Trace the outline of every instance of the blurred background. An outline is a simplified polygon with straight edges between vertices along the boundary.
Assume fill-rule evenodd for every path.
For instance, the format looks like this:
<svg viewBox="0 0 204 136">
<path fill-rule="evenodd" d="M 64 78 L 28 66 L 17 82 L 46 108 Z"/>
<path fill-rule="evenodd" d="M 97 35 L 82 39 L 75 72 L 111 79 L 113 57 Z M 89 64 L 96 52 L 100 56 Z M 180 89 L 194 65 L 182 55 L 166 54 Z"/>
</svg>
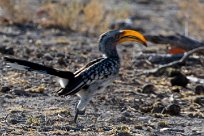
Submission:
<svg viewBox="0 0 204 136">
<path fill-rule="evenodd" d="M 153 34 L 158 33 L 163 34 L 176 33 L 185 34 L 194 37 L 198 39 L 203 39 L 204 35 L 204 22 L 204 16 L 203 12 L 204 6 L 204 0 L 192 0 L 194 1 L 186 0 L 151 0 L 153 1 L 145 0 L 111 0 L 113 1 L 105 0 L 101 1 L 97 0 L 29 0 L 0 0 L 0 21 L 1 25 L 22 24 L 34 24 L 41 27 L 51 27 L 60 28 L 64 30 L 75 31 L 82 33 L 96 34 L 100 34 L 106 31 L 111 28 L 115 28 L 110 24 L 123 20 L 127 23 L 131 23 L 131 25 L 141 29 L 149 34 Z"/>
</svg>

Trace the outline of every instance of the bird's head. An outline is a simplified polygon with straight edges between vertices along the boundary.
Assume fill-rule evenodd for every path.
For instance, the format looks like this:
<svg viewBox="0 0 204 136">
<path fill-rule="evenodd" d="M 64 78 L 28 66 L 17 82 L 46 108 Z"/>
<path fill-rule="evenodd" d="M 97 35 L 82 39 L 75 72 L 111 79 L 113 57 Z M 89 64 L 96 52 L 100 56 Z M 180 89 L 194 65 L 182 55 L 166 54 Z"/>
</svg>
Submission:
<svg viewBox="0 0 204 136">
<path fill-rule="evenodd" d="M 110 56 L 112 52 L 112 56 L 115 50 L 116 52 L 116 45 L 126 42 L 135 42 L 142 45 L 147 46 L 147 42 L 143 35 L 140 33 L 136 31 L 132 30 L 114 30 L 105 33 L 100 36 L 99 43 L 99 50 L 103 53 L 109 56 Z"/>
</svg>

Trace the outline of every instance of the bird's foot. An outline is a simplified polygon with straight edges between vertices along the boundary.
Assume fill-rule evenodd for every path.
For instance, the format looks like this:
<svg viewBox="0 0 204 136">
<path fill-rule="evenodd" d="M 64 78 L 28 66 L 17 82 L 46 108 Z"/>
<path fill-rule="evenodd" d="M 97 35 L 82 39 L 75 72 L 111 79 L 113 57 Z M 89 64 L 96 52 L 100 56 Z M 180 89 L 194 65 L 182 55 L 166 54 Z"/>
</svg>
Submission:
<svg viewBox="0 0 204 136">
<path fill-rule="evenodd" d="M 74 119 L 74 123 L 76 123 L 77 127 L 82 128 L 84 127 L 77 121 L 78 117 L 78 115 L 85 115 L 85 109 L 81 111 L 76 108 L 76 113 Z"/>
</svg>

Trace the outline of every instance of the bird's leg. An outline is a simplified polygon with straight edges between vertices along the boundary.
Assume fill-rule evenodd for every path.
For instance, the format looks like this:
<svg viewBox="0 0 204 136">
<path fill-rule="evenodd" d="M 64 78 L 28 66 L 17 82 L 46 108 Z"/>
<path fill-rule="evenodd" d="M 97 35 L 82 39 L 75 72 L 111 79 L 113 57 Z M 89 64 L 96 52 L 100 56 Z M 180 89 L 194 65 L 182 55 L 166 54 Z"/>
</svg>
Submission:
<svg viewBox="0 0 204 136">
<path fill-rule="evenodd" d="M 82 111 L 77 108 L 77 103 L 75 109 L 75 114 L 74 121 L 77 125 L 78 126 L 82 126 L 80 125 L 79 125 L 77 121 L 78 115 L 84 115 L 85 113 L 85 109 L 83 110 Z"/>
<path fill-rule="evenodd" d="M 79 95 L 77 95 L 81 98 L 80 99 L 78 104 L 76 104 L 75 109 L 76 113 L 74 119 L 74 121 L 77 125 L 77 121 L 78 115 L 84 115 L 85 113 L 86 107 L 90 100 L 92 95 L 91 94 L 88 90 L 84 91 L 81 91 Z"/>
</svg>

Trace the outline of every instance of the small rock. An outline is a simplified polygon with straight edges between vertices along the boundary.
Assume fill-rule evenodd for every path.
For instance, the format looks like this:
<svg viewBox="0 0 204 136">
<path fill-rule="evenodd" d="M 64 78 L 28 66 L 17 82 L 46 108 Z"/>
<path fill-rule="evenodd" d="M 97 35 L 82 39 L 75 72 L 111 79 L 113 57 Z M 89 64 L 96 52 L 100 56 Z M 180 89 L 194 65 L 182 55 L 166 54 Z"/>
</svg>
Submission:
<svg viewBox="0 0 204 136">
<path fill-rule="evenodd" d="M 182 129 L 174 128 L 165 128 L 167 127 L 160 129 L 160 132 L 172 131 L 170 132 L 174 131 L 172 132 L 178 132 L 182 133 L 186 132 Z"/>
<path fill-rule="evenodd" d="M 53 56 L 52 58 L 51 54 L 47 53 L 45 55 L 44 53 L 44 58 L 47 60 L 53 60 Z"/>
<path fill-rule="evenodd" d="M 172 86 L 176 86 L 177 84 L 177 86 L 186 87 L 189 82 L 189 81 L 184 74 L 183 74 L 178 71 L 172 71 L 170 74 L 171 77 L 173 77 L 170 81 Z"/>
<path fill-rule="evenodd" d="M 5 102 L 4 97 L 0 97 L 0 104 L 1 108 L 2 106 L 6 101 Z"/>
<path fill-rule="evenodd" d="M 202 96 L 198 97 L 196 97 L 194 101 L 196 103 L 202 106 L 204 105 L 204 97 Z"/>
<path fill-rule="evenodd" d="M 10 55 L 14 55 L 14 51 L 12 47 L 2 46 L 0 46 L 0 53 Z"/>
<path fill-rule="evenodd" d="M 152 114 L 155 115 L 153 116 L 157 118 L 161 118 L 166 117 L 163 115 L 165 114 L 157 113 Z"/>
<path fill-rule="evenodd" d="M 10 91 L 11 90 L 10 87 L 6 86 L 2 86 L 4 87 L 1 87 L 1 92 L 6 93 Z"/>
<path fill-rule="evenodd" d="M 117 136 L 133 136 L 128 132 L 119 132 L 118 131 Z"/>
<path fill-rule="evenodd" d="M 134 127 L 135 129 L 139 129 L 142 130 L 143 128 L 143 126 L 141 125 L 135 125 Z"/>
<path fill-rule="evenodd" d="M 171 91 L 175 93 L 180 93 L 180 88 L 178 87 L 174 87 L 174 89 L 173 87 Z"/>
<path fill-rule="evenodd" d="M 163 128 L 168 126 L 168 122 L 164 121 L 160 121 L 159 123 L 158 121 L 158 126 Z"/>
<path fill-rule="evenodd" d="M 42 86 L 39 86 L 35 88 L 29 89 L 27 92 L 27 90 L 24 92 L 28 93 L 26 92 L 35 93 L 44 93 L 45 89 L 45 87 L 41 85 Z"/>
<path fill-rule="evenodd" d="M 164 128 L 160 129 L 160 132 L 164 132 L 170 129 L 171 128 Z"/>
<path fill-rule="evenodd" d="M 56 53 L 56 57 L 58 57 L 65 58 L 65 54 L 63 53 Z"/>
<path fill-rule="evenodd" d="M 165 107 L 162 103 L 158 102 L 159 103 L 155 103 L 153 106 L 153 110 L 152 108 L 151 113 L 162 113 L 162 111 L 163 111 Z"/>
<path fill-rule="evenodd" d="M 105 127 L 103 127 L 104 132 L 105 131 L 109 131 L 113 129 L 107 126 Z"/>
<path fill-rule="evenodd" d="M 204 94 L 204 86 L 200 85 L 197 85 L 195 88 L 194 92 L 196 93 L 194 94 L 200 95 Z"/>
<path fill-rule="evenodd" d="M 180 115 L 180 113 L 181 109 L 179 105 L 175 104 L 171 104 L 169 105 L 164 109 L 162 113 L 164 114 L 175 115 Z"/>
<path fill-rule="evenodd" d="M 5 98 L 12 99 L 14 97 L 10 94 L 6 94 L 2 96 Z"/>
<path fill-rule="evenodd" d="M 0 51 L 2 54 L 13 55 L 14 55 L 14 51 L 12 47 L 2 46 L 0 46 Z"/>
<path fill-rule="evenodd" d="M 23 90 L 19 89 L 13 89 L 12 91 L 15 95 L 22 96 L 28 96 L 26 97 L 30 96 L 30 94 Z"/>
<path fill-rule="evenodd" d="M 132 117 L 134 116 L 130 113 L 132 112 L 126 111 L 122 113 L 123 116 L 128 117 Z"/>
<path fill-rule="evenodd" d="M 194 118 L 204 118 L 204 113 L 197 111 L 199 112 L 192 112 L 188 114 L 189 117 Z"/>
<path fill-rule="evenodd" d="M 16 119 L 9 119 L 8 122 L 12 124 L 16 124 L 20 122 Z"/>
<path fill-rule="evenodd" d="M 168 74 L 170 78 L 171 77 L 180 76 L 182 73 L 180 71 L 170 70 Z"/>
<path fill-rule="evenodd" d="M 119 122 L 124 122 L 122 123 L 127 122 L 132 122 L 132 119 L 129 117 L 124 116 L 120 116 L 117 120 Z"/>
<path fill-rule="evenodd" d="M 7 47 L 6 50 L 6 54 L 10 55 L 14 55 L 14 51 L 12 47 Z"/>
<path fill-rule="evenodd" d="M 150 132 L 154 129 L 149 126 L 147 126 L 146 131 Z"/>
<path fill-rule="evenodd" d="M 143 107 L 144 106 L 140 107 L 140 111 L 144 113 L 148 113 L 151 112 L 153 107 L 151 106 L 145 106 Z"/>
<path fill-rule="evenodd" d="M 162 99 L 166 97 L 166 93 L 159 93 L 157 94 L 157 98 L 158 98 Z"/>
<path fill-rule="evenodd" d="M 58 64 L 61 65 L 66 66 L 66 63 L 63 58 L 59 58 L 57 61 Z"/>
<path fill-rule="evenodd" d="M 27 54 L 28 54 L 28 55 L 32 53 L 32 50 L 28 48 L 24 48 L 23 51 L 24 55 Z"/>
<path fill-rule="evenodd" d="M 143 86 L 141 92 L 142 90 L 142 93 L 150 94 L 154 94 L 156 90 L 155 86 L 151 84 L 147 84 Z"/>
<path fill-rule="evenodd" d="M 41 58 L 43 55 L 43 53 L 39 52 L 37 52 L 36 55 L 37 58 Z"/>
<path fill-rule="evenodd" d="M 38 46 L 42 45 L 42 41 L 40 40 L 36 40 L 35 43 L 36 46 Z"/>
<path fill-rule="evenodd" d="M 146 121 L 150 120 L 150 116 L 142 116 L 137 118 L 139 119 L 137 120 L 142 121 Z"/>
<path fill-rule="evenodd" d="M 168 105 L 168 104 L 173 102 L 174 100 L 175 102 L 174 95 L 172 93 L 171 95 L 162 99 L 161 101 L 163 105 Z"/>
</svg>

